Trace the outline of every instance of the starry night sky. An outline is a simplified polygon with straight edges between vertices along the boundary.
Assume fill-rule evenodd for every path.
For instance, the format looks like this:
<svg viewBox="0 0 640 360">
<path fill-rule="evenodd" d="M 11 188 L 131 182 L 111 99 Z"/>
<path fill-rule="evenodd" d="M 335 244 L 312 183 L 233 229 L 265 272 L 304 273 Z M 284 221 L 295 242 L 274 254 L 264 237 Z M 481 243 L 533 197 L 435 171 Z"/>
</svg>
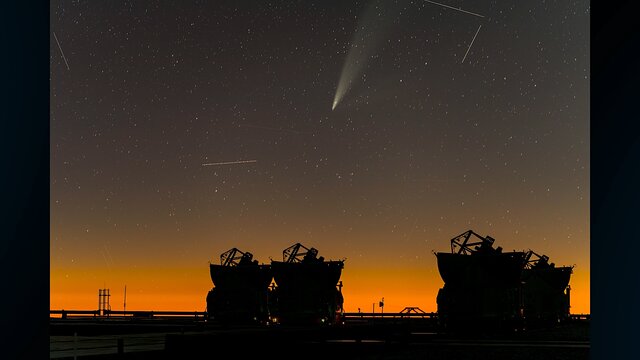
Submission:
<svg viewBox="0 0 640 360">
<path fill-rule="evenodd" d="M 433 251 L 449 251 L 449 239 L 469 229 L 494 238 L 506 251 L 531 249 L 548 255 L 557 265 L 576 265 L 572 282 L 572 312 L 589 312 L 589 2 L 441 1 L 486 16 L 481 18 L 426 2 L 425 1 L 189 1 L 51 2 L 50 71 L 51 179 L 51 308 L 96 309 L 98 288 L 111 288 L 113 309 L 121 309 L 124 285 L 128 288 L 127 309 L 204 310 L 206 293 L 212 287 L 207 262 L 219 262 L 219 254 L 235 246 L 262 262 L 281 259 L 283 249 L 297 242 L 316 249 L 327 259 L 346 259 L 343 277 L 346 311 L 369 310 L 372 303 L 385 296 L 385 311 L 398 311 L 410 305 L 434 312 L 437 289 L 442 286 Z M 362 58 L 363 70 L 335 110 L 330 110 L 351 42 L 368 6 L 373 6 L 373 23 L 385 25 L 360 31 L 379 43 L 370 56 Z M 255 159 L 253 163 L 212 166 L 201 164 Z M 462 60 L 478 27 L 482 26 L 463 64 Z"/>
</svg>

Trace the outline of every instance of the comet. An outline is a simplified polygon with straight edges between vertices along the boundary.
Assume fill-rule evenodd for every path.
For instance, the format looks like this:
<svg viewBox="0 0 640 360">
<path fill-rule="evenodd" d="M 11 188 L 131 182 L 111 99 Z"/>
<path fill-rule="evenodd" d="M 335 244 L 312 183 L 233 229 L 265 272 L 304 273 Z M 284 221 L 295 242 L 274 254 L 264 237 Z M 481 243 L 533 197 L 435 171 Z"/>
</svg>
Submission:
<svg viewBox="0 0 640 360">
<path fill-rule="evenodd" d="M 332 104 L 332 112 L 336 109 L 358 79 L 362 77 L 367 63 L 375 54 L 389 27 L 392 23 L 393 19 L 397 17 L 398 10 L 404 5 L 399 2 L 392 8 L 384 8 L 389 5 L 390 1 L 373 0 L 364 11 L 360 18 L 342 69 Z M 423 0 L 429 3 L 479 18 L 486 17 L 483 15 L 430 0 Z M 463 64 L 478 34 L 480 27 L 479 26 L 472 40 L 462 61 Z"/>
<path fill-rule="evenodd" d="M 332 112 L 337 107 L 351 88 L 355 81 L 363 75 L 363 71 L 368 60 L 374 55 L 387 31 L 396 15 L 397 8 L 393 9 L 385 8 L 386 2 L 381 0 L 374 0 L 365 9 L 359 21 L 350 46 L 346 59 L 343 66 L 333 101 L 332 106 Z"/>
</svg>

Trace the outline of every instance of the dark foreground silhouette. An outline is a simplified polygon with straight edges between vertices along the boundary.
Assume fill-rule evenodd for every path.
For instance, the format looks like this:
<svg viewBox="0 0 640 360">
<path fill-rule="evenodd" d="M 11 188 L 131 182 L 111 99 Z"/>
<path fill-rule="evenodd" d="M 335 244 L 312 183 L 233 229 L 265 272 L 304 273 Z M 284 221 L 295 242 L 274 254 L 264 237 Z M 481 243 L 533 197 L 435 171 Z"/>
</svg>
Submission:
<svg viewBox="0 0 640 360">
<path fill-rule="evenodd" d="M 139 333 L 125 326 L 130 332 L 119 330 L 115 326 L 110 329 L 104 324 L 77 324 L 62 331 L 60 324 L 52 324 L 51 349 L 51 358 L 72 358 L 74 353 L 74 337 L 69 331 L 75 332 L 76 353 L 80 359 L 141 359 L 145 358 L 162 359 L 198 359 L 232 353 L 238 358 L 319 359 L 530 359 L 587 359 L 589 354 L 589 321 L 573 321 L 553 328 L 532 330 L 519 333 L 501 334 L 452 334 L 433 332 L 429 326 L 407 324 L 352 324 L 322 327 L 312 326 L 242 327 L 201 325 L 172 327 L 168 323 L 165 328 L 157 327 L 155 333 L 149 328 L 138 328 Z"/>
<path fill-rule="evenodd" d="M 250 253 L 234 248 L 220 255 L 220 264 L 210 264 L 210 274 L 214 287 L 206 296 L 207 312 L 181 318 L 161 318 L 162 313 L 140 312 L 111 317 L 115 312 L 101 311 L 91 319 L 69 319 L 64 312 L 61 320 L 51 320 L 50 358 L 115 358 L 196 359 L 234 356 L 240 358 L 315 359 L 585 359 L 589 356 L 589 319 L 571 316 L 569 312 L 571 267 L 556 267 L 547 256 L 528 251 L 503 252 L 501 247 L 494 248 L 494 239 L 469 230 L 450 240 L 451 252 L 435 252 L 439 271 L 444 283 L 437 296 L 438 313 L 344 314 L 341 276 L 345 260 L 327 261 L 316 250 L 297 243 L 283 251 L 283 260 L 260 265 Z M 167 316 L 176 316 L 171 312 L 163 312 Z"/>
</svg>

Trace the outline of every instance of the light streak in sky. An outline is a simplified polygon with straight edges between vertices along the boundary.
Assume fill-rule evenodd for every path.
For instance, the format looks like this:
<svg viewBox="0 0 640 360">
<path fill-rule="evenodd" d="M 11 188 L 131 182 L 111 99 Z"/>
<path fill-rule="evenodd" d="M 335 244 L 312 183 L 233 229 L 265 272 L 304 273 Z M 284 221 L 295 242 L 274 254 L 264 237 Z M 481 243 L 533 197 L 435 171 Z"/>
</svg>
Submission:
<svg viewBox="0 0 640 360">
<path fill-rule="evenodd" d="M 214 166 L 227 165 L 238 164 L 255 163 L 258 161 L 256 160 L 243 160 L 239 161 L 222 162 L 210 163 L 205 163 L 201 165 L 203 166 Z"/>
<path fill-rule="evenodd" d="M 475 16 L 479 17 L 484 18 L 484 16 L 479 14 L 464 10 L 460 8 L 456 8 L 451 6 L 439 3 L 434 1 L 428 0 L 424 0 L 424 1 L 444 7 L 465 13 Z M 465 63 L 464 62 L 471 47 L 480 29 L 481 25 L 480 25 L 477 30 L 465 54 L 461 63 Z"/>
<path fill-rule="evenodd" d="M 473 44 L 480 29 L 481 25 L 480 25 L 477 30 L 466 52 L 463 58 L 461 63 L 464 63 L 464 59 L 465 60 L 470 49 Z"/>
<path fill-rule="evenodd" d="M 67 69 L 70 70 L 67 60 L 61 47 L 56 35 L 55 36 L 55 32 L 53 32 L 53 35 L 55 39 L 62 56 L 66 65 Z"/>
<path fill-rule="evenodd" d="M 434 4 L 451 9 L 465 13 L 479 17 L 484 18 L 484 16 L 479 14 L 467 11 L 460 8 L 456 8 L 448 5 L 443 4 L 428 0 L 423 0 L 425 1 Z"/>
</svg>

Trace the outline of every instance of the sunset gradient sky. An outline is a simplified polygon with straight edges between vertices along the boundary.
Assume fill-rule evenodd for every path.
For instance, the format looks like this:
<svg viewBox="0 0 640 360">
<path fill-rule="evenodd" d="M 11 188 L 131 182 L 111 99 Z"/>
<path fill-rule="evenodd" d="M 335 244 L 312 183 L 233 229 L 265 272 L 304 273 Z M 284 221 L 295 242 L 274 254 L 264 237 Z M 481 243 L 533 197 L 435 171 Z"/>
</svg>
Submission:
<svg viewBox="0 0 640 360">
<path fill-rule="evenodd" d="M 99 288 L 111 288 L 111 308 L 122 309 L 125 284 L 127 288 L 127 309 L 205 311 L 207 292 L 212 288 L 208 265 L 233 246 L 252 253 L 259 262 L 281 259 L 283 249 L 297 242 L 316 249 L 327 259 L 346 259 L 342 277 L 346 311 L 370 311 L 372 304 L 385 297 L 385 312 L 399 311 L 408 305 L 435 312 L 437 291 L 442 285 L 433 251 L 449 251 L 449 239 L 469 229 L 494 238 L 506 251 L 530 249 L 548 255 L 557 266 L 575 265 L 572 284 L 572 313 L 590 313 L 589 152 L 589 7 L 588 1 L 516 3 L 509 1 L 449 1 L 445 3 L 484 15 L 480 18 L 422 1 L 180 1 L 51 2 L 50 71 L 51 160 L 50 239 L 50 309 L 97 309 Z M 331 111 L 335 94 L 355 34 L 375 39 L 375 48 L 362 53 L 362 69 L 335 110 Z M 202 167 L 203 163 L 256 160 L 252 163 Z M 472 47 L 468 45 L 481 25 Z"/>
</svg>

